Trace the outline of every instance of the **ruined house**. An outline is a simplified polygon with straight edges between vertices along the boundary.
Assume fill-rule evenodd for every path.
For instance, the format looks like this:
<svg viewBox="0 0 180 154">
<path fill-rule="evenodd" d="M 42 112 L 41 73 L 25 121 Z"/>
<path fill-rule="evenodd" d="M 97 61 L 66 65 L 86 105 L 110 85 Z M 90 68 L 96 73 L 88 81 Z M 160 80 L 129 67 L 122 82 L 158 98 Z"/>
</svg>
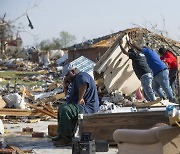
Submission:
<svg viewBox="0 0 180 154">
<path fill-rule="evenodd" d="M 20 36 L 18 35 L 17 34 L 16 38 L 12 38 L 14 37 L 12 35 L 9 40 L 7 40 L 5 44 L 6 44 L 6 46 L 5 50 L 6 50 L 8 55 L 14 54 L 15 52 L 19 52 L 21 50 L 22 46 L 22 40 Z"/>
<path fill-rule="evenodd" d="M 128 95 L 132 94 L 140 85 L 140 83 L 133 71 L 131 63 L 127 56 L 122 53 L 119 47 L 119 42 L 125 34 L 128 34 L 131 40 L 136 44 L 142 47 L 148 44 L 149 47 L 157 51 L 161 47 L 167 48 L 173 52 L 177 57 L 180 53 L 180 43 L 171 39 L 150 31 L 144 28 L 131 28 L 108 35 L 91 40 L 86 41 L 79 44 L 76 44 L 68 48 L 67 47 L 68 53 L 68 61 L 69 63 L 81 56 L 83 56 L 97 63 L 95 67 L 95 74 L 101 74 L 104 79 L 104 83 L 106 88 L 109 93 L 113 92 L 117 90 L 123 92 L 123 94 Z"/>
<path fill-rule="evenodd" d="M 152 48 L 155 49 L 156 49 L 161 45 L 162 45 L 169 48 L 172 51 L 178 52 L 179 48 L 179 42 L 177 42 L 175 41 L 162 36 L 149 31 L 147 29 L 135 28 L 131 28 L 133 29 L 129 29 L 122 31 L 121 31 L 114 33 L 101 37 L 86 41 L 72 46 L 67 48 L 68 52 L 68 62 L 70 62 L 76 59 L 81 56 L 83 56 L 95 62 L 98 62 L 100 59 L 109 48 L 113 45 L 115 41 L 119 36 L 121 34 L 124 32 L 125 32 L 129 33 L 132 38 L 136 38 L 136 41 L 141 41 L 140 45 L 146 42 L 150 43 Z"/>
<path fill-rule="evenodd" d="M 100 59 L 111 45 L 112 45 L 118 36 L 119 32 L 118 32 L 116 33 L 115 33 L 101 37 L 94 39 L 83 42 L 79 44 L 76 44 L 68 48 L 67 47 L 68 53 L 68 62 L 71 62 L 81 56 L 83 56 L 95 62 L 98 62 Z"/>
<path fill-rule="evenodd" d="M 122 39 L 125 34 L 128 34 L 129 37 L 132 42 L 141 47 L 146 45 L 148 44 L 150 48 L 157 50 L 161 47 L 165 47 L 172 51 L 177 57 L 180 53 L 180 43 L 162 36 L 155 33 L 151 32 L 146 29 L 138 28 L 132 28 L 134 29 L 129 29 L 122 31 L 118 33 L 118 37 L 112 45 L 105 53 L 97 63 L 94 69 L 94 71 L 101 75 L 104 79 L 104 83 L 106 88 L 109 94 L 110 93 L 115 91 L 119 91 L 126 95 L 130 95 L 131 94 L 140 86 L 140 82 L 137 78 L 132 68 L 131 62 L 126 55 L 123 54 L 119 46 L 119 43 Z"/>
</svg>

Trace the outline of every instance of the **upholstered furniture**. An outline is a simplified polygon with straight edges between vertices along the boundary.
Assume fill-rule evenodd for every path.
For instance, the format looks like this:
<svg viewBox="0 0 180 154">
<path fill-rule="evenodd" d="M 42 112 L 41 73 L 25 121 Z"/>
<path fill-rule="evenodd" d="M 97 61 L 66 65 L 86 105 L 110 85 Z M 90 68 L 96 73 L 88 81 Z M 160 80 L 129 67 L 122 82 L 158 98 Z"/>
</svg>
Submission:
<svg viewBox="0 0 180 154">
<path fill-rule="evenodd" d="M 113 136 L 114 141 L 116 142 L 118 146 L 118 150 L 119 154 L 180 154 L 180 127 L 167 125 L 167 126 L 154 127 L 149 129 L 139 130 L 141 129 L 118 129 L 114 131 Z"/>
</svg>

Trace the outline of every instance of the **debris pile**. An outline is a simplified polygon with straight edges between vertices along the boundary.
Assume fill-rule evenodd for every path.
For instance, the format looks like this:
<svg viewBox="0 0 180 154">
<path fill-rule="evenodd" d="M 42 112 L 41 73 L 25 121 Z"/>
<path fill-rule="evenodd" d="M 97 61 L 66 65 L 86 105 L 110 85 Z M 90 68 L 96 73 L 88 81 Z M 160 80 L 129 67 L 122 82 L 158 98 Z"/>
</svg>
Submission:
<svg viewBox="0 0 180 154">
<path fill-rule="evenodd" d="M 65 95 L 63 91 L 63 74 L 69 65 L 68 60 L 68 53 L 64 52 L 60 50 L 48 52 L 43 51 L 39 52 L 30 50 L 26 51 L 24 49 L 25 54 L 16 54 L 17 57 L 13 57 L 12 55 L 8 55 L 9 57 L 5 59 L 0 59 L 0 63 L 1 73 L 6 73 L 10 70 L 15 73 L 11 75 L 0 76 L 0 87 L 0 115 L 7 123 L 6 118 L 10 121 L 10 117 L 21 117 L 21 121 L 32 122 L 50 119 L 50 118 L 57 119 L 57 108 L 59 104 L 65 102 Z M 110 35 L 106 37 L 102 37 L 95 40 L 85 42 L 82 44 L 75 45 L 70 48 L 71 49 L 87 48 L 91 46 L 99 45 L 98 42 L 106 41 L 112 38 L 112 44 L 110 47 L 97 63 L 92 62 L 88 57 L 81 56 L 70 63 L 72 65 L 80 70 L 89 73 L 94 79 L 96 83 L 100 100 L 100 109 L 99 113 L 108 113 L 119 112 L 121 107 L 128 107 L 129 112 L 135 112 L 134 107 L 148 107 L 158 103 L 162 105 L 159 100 L 150 104 L 146 103 L 143 98 L 138 97 L 138 90 L 140 86 L 140 82 L 135 76 L 128 58 L 124 56 L 120 53 L 119 44 L 120 40 L 123 38 L 124 34 L 128 34 L 132 42 L 133 42 L 140 46 L 147 45 L 156 50 L 163 46 L 170 49 L 177 57 L 180 53 L 180 43 L 169 39 L 160 35 L 151 32 L 145 29 L 133 28 Z M 38 132 L 34 132 L 29 127 L 23 129 L 23 132 L 31 132 L 33 137 L 43 137 L 45 134 Z M 13 75 L 20 73 L 20 75 L 14 80 Z M 3 134 L 4 132 L 1 127 L 0 133 Z"/>
<path fill-rule="evenodd" d="M 2 103 L 1 108 L 5 107 L 6 108 L 25 109 L 29 108 L 40 111 L 40 107 L 39 109 L 38 106 L 44 106 L 44 104 L 50 104 L 52 107 L 54 103 L 57 103 L 59 98 L 63 98 L 63 89 L 62 85 L 63 71 L 67 66 L 68 54 L 60 50 L 53 50 L 49 52 L 40 52 L 36 55 L 38 51 L 34 48 L 30 49 L 24 49 L 23 51 L 26 58 L 19 57 L 22 54 L 15 54 L 19 58 L 14 58 L 10 59 L 10 54 L 8 60 L 0 60 L 1 70 L 5 71 L 9 70 L 16 71 L 24 71 L 31 72 L 35 71 L 40 73 L 32 74 L 24 74 L 18 79 L 25 83 L 27 82 L 30 83 L 34 81 L 42 81 L 40 85 L 36 85 L 28 87 L 23 84 L 16 83 L 13 85 L 9 82 L 5 85 L 1 87 L 1 94 L 3 103 Z M 118 59 L 118 54 L 111 58 L 111 62 L 107 59 L 109 54 L 115 52 L 118 46 L 118 43 L 122 38 L 124 34 L 128 34 L 131 40 L 140 46 L 148 45 L 152 48 L 157 50 L 158 48 L 163 46 L 171 49 L 178 56 L 180 52 L 180 43 L 174 41 L 162 36 L 151 32 L 146 29 L 138 28 L 134 28 L 132 29 L 128 29 L 124 31 L 120 31 L 111 35 L 105 36 L 107 37 L 102 37 L 84 44 L 80 44 L 76 46 L 72 46 L 70 49 L 74 47 L 79 48 L 83 46 L 87 47 L 91 45 L 93 46 L 99 42 L 113 38 L 114 42 L 97 64 L 91 62 L 83 56 L 77 60 L 70 62 L 74 65 L 78 66 L 80 70 L 87 71 L 91 71 L 90 73 L 96 81 L 97 86 L 101 103 L 102 104 L 108 101 L 120 106 L 131 106 L 139 100 L 134 100 L 135 96 L 135 90 L 139 88 L 139 82 L 137 85 L 135 84 L 133 89 L 128 91 L 125 82 L 128 78 L 124 80 L 119 76 L 126 74 L 120 71 L 116 73 L 112 76 L 114 70 L 118 70 L 119 65 L 115 65 L 115 61 L 120 62 L 122 61 L 123 66 L 127 61 L 123 61 L 124 57 Z M 0 78 L 0 82 L 9 81 L 11 80 L 11 76 L 9 77 L 7 76 L 3 78 Z M 37 64 L 33 62 L 37 55 L 39 56 Z M 47 114 L 54 117 L 51 113 L 46 113 L 41 110 L 41 113 Z M 120 85 L 118 79 L 121 79 L 123 85 Z M 95 66 L 94 73 L 93 70 L 94 65 Z M 111 68 L 111 63 L 114 65 Z M 122 75 L 116 76 L 120 73 Z M 134 84 L 136 81 L 134 78 Z M 83 63 L 85 64 L 83 67 Z"/>
</svg>

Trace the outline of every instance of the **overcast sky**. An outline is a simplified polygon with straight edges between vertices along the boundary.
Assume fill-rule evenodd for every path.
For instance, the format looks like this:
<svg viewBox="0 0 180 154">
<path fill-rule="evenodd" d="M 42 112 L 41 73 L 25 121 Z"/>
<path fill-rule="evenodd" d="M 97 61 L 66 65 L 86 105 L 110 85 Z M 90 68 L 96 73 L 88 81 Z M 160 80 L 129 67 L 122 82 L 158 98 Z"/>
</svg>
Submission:
<svg viewBox="0 0 180 154">
<path fill-rule="evenodd" d="M 150 31 L 152 27 L 157 25 L 157 29 L 164 30 L 168 32 L 168 37 L 177 41 L 180 41 L 180 0 L 0 0 L 0 17 L 2 18 L 5 12 L 6 14 L 5 20 L 14 20 L 22 15 L 27 12 L 34 27 L 34 29 L 30 29 L 26 16 L 23 16 L 14 23 L 17 25 L 23 25 L 26 31 L 19 34 L 22 36 L 24 46 L 34 44 L 35 42 L 39 42 L 45 39 L 50 39 L 59 37 L 60 31 L 66 31 L 77 38 L 77 43 L 83 42 L 83 39 L 91 39 L 99 37 L 123 30 L 139 26 L 148 28 Z M 35 35 L 37 39 L 35 41 L 33 35 Z"/>
</svg>

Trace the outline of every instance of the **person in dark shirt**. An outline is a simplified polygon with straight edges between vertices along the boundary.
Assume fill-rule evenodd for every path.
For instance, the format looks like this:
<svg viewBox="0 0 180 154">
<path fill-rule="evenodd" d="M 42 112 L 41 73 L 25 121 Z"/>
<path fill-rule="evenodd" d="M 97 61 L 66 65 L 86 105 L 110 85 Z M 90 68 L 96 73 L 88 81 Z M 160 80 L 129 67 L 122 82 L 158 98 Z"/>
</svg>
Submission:
<svg viewBox="0 0 180 154">
<path fill-rule="evenodd" d="M 153 90 L 152 85 L 153 77 L 152 72 L 148 65 L 146 61 L 145 55 L 144 54 L 135 52 L 133 49 L 129 49 L 128 52 L 123 48 L 121 44 L 120 43 L 120 47 L 123 53 L 127 55 L 132 61 L 132 63 L 133 69 L 136 75 L 141 82 L 141 84 L 145 93 L 146 98 L 148 101 L 152 101 L 156 100 L 155 94 Z"/>
<path fill-rule="evenodd" d="M 99 100 L 97 90 L 95 83 L 93 79 L 88 73 L 84 72 L 81 72 L 77 73 L 74 68 L 73 70 L 69 70 L 67 74 L 65 75 L 64 84 L 64 89 L 65 93 L 67 93 L 69 84 L 71 83 L 71 88 L 69 92 L 69 96 L 67 98 L 67 103 L 65 104 L 60 105 L 58 109 L 58 135 L 57 137 L 53 139 L 55 147 L 56 146 L 65 146 L 71 144 L 71 142 L 76 124 L 78 119 L 78 114 L 88 114 L 98 112 L 99 108 Z"/>
<path fill-rule="evenodd" d="M 156 51 L 153 50 L 147 47 L 143 47 L 141 48 L 137 46 L 136 45 L 129 42 L 128 44 L 129 44 L 131 48 L 135 49 L 139 52 L 144 54 L 146 58 L 148 64 L 153 73 L 153 87 L 154 91 L 158 94 L 160 98 L 165 98 L 165 95 L 167 96 L 170 102 L 177 103 L 177 102 L 176 98 L 175 98 L 171 87 L 169 81 L 169 71 L 166 65 L 160 58 Z M 163 89 L 164 91 L 163 93 Z"/>
</svg>

